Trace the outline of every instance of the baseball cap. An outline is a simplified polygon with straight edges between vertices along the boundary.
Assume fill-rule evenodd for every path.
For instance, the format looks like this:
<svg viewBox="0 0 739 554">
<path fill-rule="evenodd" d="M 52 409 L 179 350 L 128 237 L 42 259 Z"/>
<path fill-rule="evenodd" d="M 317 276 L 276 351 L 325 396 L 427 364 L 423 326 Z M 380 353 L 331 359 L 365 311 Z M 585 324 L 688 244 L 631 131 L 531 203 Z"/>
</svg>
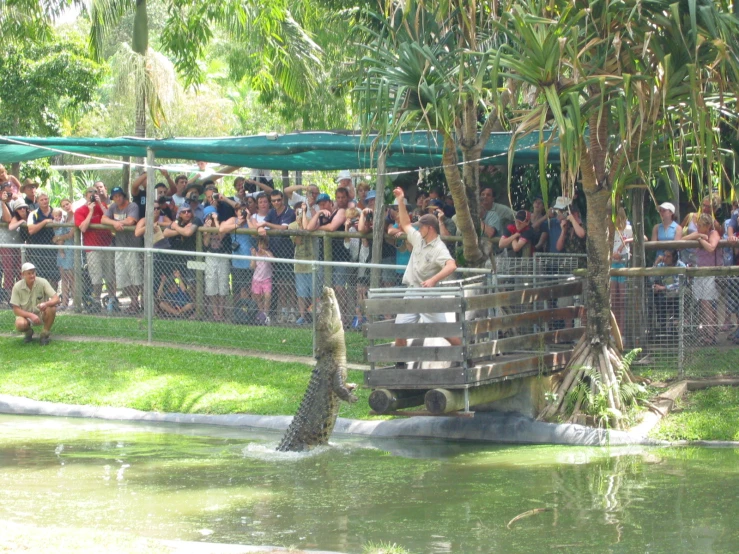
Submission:
<svg viewBox="0 0 739 554">
<path fill-rule="evenodd" d="M 127 197 L 126 193 L 124 191 L 121 187 L 114 187 L 111 191 L 110 196 L 111 198 L 117 194 L 121 194 L 122 196 Z"/>
<path fill-rule="evenodd" d="M 203 211 L 203 216 L 206 217 L 211 214 L 216 213 L 217 209 L 213 206 L 207 206 Z"/>
<path fill-rule="evenodd" d="M 34 270 L 36 269 L 35 265 L 29 262 L 27 262 L 22 265 L 21 270 L 22 273 L 30 270 Z"/>
<path fill-rule="evenodd" d="M 443 208 L 443 204 L 440 200 L 436 199 L 430 199 L 427 204 L 427 208 L 432 207 Z"/>
<path fill-rule="evenodd" d="M 192 207 L 191 209 L 190 205 L 186 202 L 179 207 L 177 214 L 179 215 L 184 212 L 187 211 L 193 212 L 192 211 Z"/>
<path fill-rule="evenodd" d="M 330 196 L 326 193 L 320 193 L 316 199 L 316 202 L 319 203 L 325 201 L 331 201 L 331 200 Z"/>
<path fill-rule="evenodd" d="M 351 179 L 351 174 L 349 170 L 341 170 L 338 175 L 337 179 L 335 180 L 338 182 L 344 179 Z"/>
<path fill-rule="evenodd" d="M 661 209 L 668 210 L 672 212 L 674 214 L 676 210 L 674 204 L 673 204 L 669 202 L 664 202 L 658 207 Z"/>
<path fill-rule="evenodd" d="M 22 185 L 21 184 L 20 190 L 24 190 L 28 187 L 38 188 L 39 185 L 29 179 L 26 179 Z"/>
<path fill-rule="evenodd" d="M 571 204 L 571 200 L 569 198 L 562 196 L 558 197 L 557 197 L 556 201 L 553 207 L 555 209 L 561 210 L 566 208 Z"/>
<path fill-rule="evenodd" d="M 371 190 L 367 192 L 365 199 L 365 201 L 376 199 L 376 191 L 372 190 Z"/>
</svg>

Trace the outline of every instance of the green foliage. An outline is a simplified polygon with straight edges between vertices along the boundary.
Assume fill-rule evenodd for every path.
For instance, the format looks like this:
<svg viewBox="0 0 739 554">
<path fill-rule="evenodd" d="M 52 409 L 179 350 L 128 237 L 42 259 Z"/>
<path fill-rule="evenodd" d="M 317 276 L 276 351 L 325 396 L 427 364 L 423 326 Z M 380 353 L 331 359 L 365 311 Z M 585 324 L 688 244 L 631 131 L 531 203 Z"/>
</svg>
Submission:
<svg viewBox="0 0 739 554">
<path fill-rule="evenodd" d="M 408 550 L 400 546 L 395 543 L 383 542 L 376 543 L 371 540 L 362 546 L 362 554 L 411 554 Z"/>
<path fill-rule="evenodd" d="M 65 118 L 75 117 L 76 112 L 86 109 L 92 103 L 94 93 L 102 75 L 102 68 L 88 57 L 80 37 L 73 35 L 58 36 L 51 34 L 45 41 L 36 43 L 28 41 L 21 44 L 7 43 L 0 54 L 0 135 L 34 135 L 43 136 L 60 134 Z"/>
<path fill-rule="evenodd" d="M 660 426 L 651 433 L 654 438 L 673 441 L 678 440 L 708 440 L 739 441 L 739 387 L 713 387 L 704 390 L 689 393 L 686 399 L 661 422 Z"/>
</svg>

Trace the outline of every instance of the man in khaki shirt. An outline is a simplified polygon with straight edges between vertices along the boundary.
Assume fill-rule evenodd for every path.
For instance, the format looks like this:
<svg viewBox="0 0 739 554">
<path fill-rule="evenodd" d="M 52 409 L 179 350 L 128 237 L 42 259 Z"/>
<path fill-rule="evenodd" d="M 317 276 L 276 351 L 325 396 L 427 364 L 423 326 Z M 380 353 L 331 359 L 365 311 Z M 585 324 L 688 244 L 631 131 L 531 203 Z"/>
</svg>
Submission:
<svg viewBox="0 0 739 554">
<path fill-rule="evenodd" d="M 433 287 L 450 275 L 457 269 L 456 263 L 450 254 L 448 249 L 439 237 L 439 225 L 437 216 L 426 214 L 419 219 L 419 230 L 415 229 L 412 224 L 403 199 L 404 195 L 403 189 L 397 188 L 392 192 L 398 200 L 398 206 L 399 226 L 407 236 L 407 240 L 413 247 L 410 259 L 403 278 L 403 284 L 409 287 L 421 289 Z M 429 322 L 446 322 L 446 314 L 434 313 L 423 314 L 398 314 L 396 318 L 396 324 L 415 323 L 422 319 Z M 458 337 L 445 338 L 452 345 L 460 345 L 462 340 Z M 408 342 L 404 339 L 395 339 L 396 347 L 406 346 Z M 406 298 L 423 297 L 423 293 L 409 294 Z"/>
<path fill-rule="evenodd" d="M 36 267 L 30 263 L 24 263 L 21 269 L 21 280 L 16 283 L 12 290 L 10 303 L 16 316 L 15 325 L 17 331 L 25 334 L 24 342 L 31 342 L 34 333 L 33 326 L 38 325 L 43 325 L 40 341 L 41 346 L 49 344 L 50 330 L 54 322 L 56 314 L 56 308 L 60 301 L 59 297 L 54 289 L 47 280 L 36 276 Z"/>
</svg>

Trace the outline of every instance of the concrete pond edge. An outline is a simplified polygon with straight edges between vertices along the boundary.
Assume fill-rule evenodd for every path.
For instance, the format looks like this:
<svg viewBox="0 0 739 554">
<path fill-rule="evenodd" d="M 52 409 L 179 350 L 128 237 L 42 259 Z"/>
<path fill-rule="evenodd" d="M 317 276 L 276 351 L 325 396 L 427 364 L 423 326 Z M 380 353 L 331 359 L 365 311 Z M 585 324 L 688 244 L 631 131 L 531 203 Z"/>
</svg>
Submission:
<svg viewBox="0 0 739 554">
<path fill-rule="evenodd" d="M 519 414 L 492 412 L 478 412 L 471 418 L 438 416 L 376 421 L 367 421 L 338 418 L 334 431 L 334 435 L 393 439 L 414 438 L 483 442 L 506 444 L 543 444 L 585 446 L 660 445 L 668 443 L 651 439 L 646 436 L 630 432 L 592 428 L 575 424 L 557 424 L 541 422 Z M 246 428 L 279 432 L 285 431 L 293 416 L 266 416 L 239 414 L 227 415 L 214 415 L 148 412 L 127 408 L 101 407 L 56 403 L 0 394 L 0 414 L 90 418 L 135 422 L 211 425 Z"/>
</svg>

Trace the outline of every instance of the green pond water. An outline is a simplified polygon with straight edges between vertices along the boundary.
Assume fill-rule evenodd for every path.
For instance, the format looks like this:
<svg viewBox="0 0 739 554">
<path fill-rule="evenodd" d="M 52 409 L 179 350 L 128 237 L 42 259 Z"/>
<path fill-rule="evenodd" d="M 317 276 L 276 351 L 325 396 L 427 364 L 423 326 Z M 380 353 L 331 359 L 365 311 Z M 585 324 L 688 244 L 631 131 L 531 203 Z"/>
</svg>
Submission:
<svg viewBox="0 0 739 554">
<path fill-rule="evenodd" d="M 38 525 L 128 532 L 147 537 L 210 542 L 289 546 L 359 553 L 368 542 L 394 542 L 413 553 L 542 552 L 739 552 L 739 449 L 573 448 L 541 446 L 498 446 L 427 441 L 334 440 L 331 446 L 306 455 L 273 453 L 281 435 L 214 427 L 134 424 L 77 419 L 0 416 L 0 520 Z M 545 509 L 506 526 L 515 516 L 537 508 Z"/>
</svg>

